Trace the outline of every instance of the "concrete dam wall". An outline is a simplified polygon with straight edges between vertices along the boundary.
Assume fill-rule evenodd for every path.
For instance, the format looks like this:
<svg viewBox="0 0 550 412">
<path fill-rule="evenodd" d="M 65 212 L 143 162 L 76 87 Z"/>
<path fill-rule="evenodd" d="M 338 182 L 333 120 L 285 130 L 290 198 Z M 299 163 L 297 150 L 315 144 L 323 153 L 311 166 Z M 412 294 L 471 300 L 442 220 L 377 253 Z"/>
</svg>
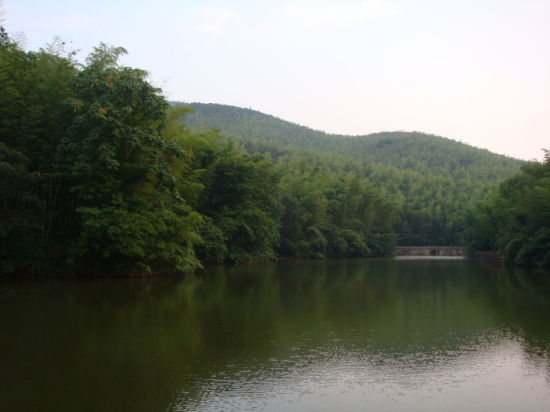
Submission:
<svg viewBox="0 0 550 412">
<path fill-rule="evenodd" d="M 395 256 L 466 256 L 468 250 L 464 247 L 458 246 L 397 246 Z"/>
</svg>

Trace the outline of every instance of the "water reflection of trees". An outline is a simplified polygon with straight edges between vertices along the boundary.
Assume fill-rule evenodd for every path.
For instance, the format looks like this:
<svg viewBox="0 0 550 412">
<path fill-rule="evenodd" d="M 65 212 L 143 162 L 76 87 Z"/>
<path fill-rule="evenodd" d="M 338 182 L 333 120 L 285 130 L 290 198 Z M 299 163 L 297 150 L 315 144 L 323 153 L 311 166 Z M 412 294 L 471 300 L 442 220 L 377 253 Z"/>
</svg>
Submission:
<svg viewBox="0 0 550 412">
<path fill-rule="evenodd" d="M 242 306 L 241 297 L 249 296 L 248 307 L 255 311 L 239 321 L 240 329 L 254 332 L 237 343 L 244 353 L 255 359 L 258 370 L 263 370 L 269 359 L 295 359 L 296 352 L 307 357 L 311 350 L 318 354 L 312 358 L 324 363 L 337 351 L 345 350 L 349 353 L 372 354 L 382 353 L 381 359 L 390 355 L 402 360 L 395 368 L 403 371 L 419 362 L 442 368 L 448 367 L 459 356 L 464 362 L 476 351 L 480 351 L 480 343 L 498 345 L 512 335 L 521 342 L 526 351 L 541 351 L 530 337 L 537 336 L 547 328 L 540 320 L 548 305 L 545 298 L 548 287 L 526 274 L 474 268 L 469 265 L 451 265 L 447 262 L 399 262 L 391 261 L 375 263 L 356 261 L 320 261 L 283 263 L 258 276 L 262 270 L 252 266 L 224 274 L 229 281 L 226 295 L 240 297 L 233 302 Z M 264 343 L 270 340 L 277 345 L 257 344 L 263 338 Z M 244 312 L 242 307 L 235 313 Z M 542 342 L 549 342 L 547 336 Z M 236 283 L 234 276 L 240 277 Z M 270 372 L 275 373 L 272 365 Z"/>
<path fill-rule="evenodd" d="M 6 337 L 0 343 L 2 362 L 12 374 L 0 380 L 2 398 L 32 410 L 36 403 L 26 393 L 30 390 L 40 396 L 40 410 L 59 410 L 62 401 L 65 409 L 82 410 L 162 410 L 180 401 L 197 402 L 210 390 L 231 390 L 234 384 L 247 378 L 267 385 L 279 376 L 287 378 L 298 370 L 308 370 L 346 357 L 364 362 L 372 367 L 391 368 L 405 372 L 421 366 L 427 370 L 447 368 L 473 360 L 482 342 L 490 350 L 511 337 L 521 343 L 527 362 L 544 367 L 549 377 L 549 328 L 541 319 L 548 310 L 548 280 L 525 273 L 474 267 L 467 263 L 420 261 L 416 262 L 344 260 L 330 261 L 302 261 L 215 268 L 186 278 L 139 281 L 113 280 L 81 283 L 49 282 L 13 288 L 16 292 L 2 294 L 0 317 Z"/>
</svg>

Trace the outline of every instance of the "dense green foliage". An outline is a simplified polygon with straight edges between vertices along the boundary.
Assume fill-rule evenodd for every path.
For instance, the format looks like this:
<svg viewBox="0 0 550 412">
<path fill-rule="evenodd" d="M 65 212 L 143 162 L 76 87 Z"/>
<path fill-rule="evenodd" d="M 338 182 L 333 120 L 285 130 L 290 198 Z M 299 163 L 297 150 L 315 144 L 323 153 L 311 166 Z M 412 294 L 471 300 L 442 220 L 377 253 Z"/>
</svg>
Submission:
<svg viewBox="0 0 550 412">
<path fill-rule="evenodd" d="M 32 271 L 36 269 L 35 265 L 49 257 L 53 260 L 52 264 L 56 266 L 53 239 L 66 231 L 65 223 L 58 224 L 58 219 L 64 212 L 65 205 L 60 199 L 60 181 L 54 170 L 56 148 L 71 121 L 71 109 L 64 101 L 71 93 L 70 81 L 77 71 L 69 58 L 61 58 L 42 50 L 36 53 L 23 53 L 8 37 L 4 30 L 0 28 L 0 185 L 0 272 L 10 272 L 20 269 Z M 67 225 L 71 216 L 65 216 Z"/>
<path fill-rule="evenodd" d="M 400 200 L 374 187 L 368 178 L 352 171 L 344 172 L 341 162 L 322 169 L 307 158 L 308 154 L 281 153 L 275 166 L 262 154 L 249 154 L 230 143 L 223 142 L 216 131 L 209 130 L 193 133 L 180 121 L 187 108 L 171 108 L 159 91 L 148 84 L 145 71 L 118 65 L 118 59 L 125 49 L 99 45 L 83 64 L 76 63 L 58 43 L 38 52 L 24 52 L 2 31 L 0 54 L 1 95 L 0 140 L 1 205 L 0 236 L 0 273 L 30 274 L 51 273 L 132 274 L 185 272 L 200 266 L 200 262 L 246 261 L 283 255 L 308 257 L 377 256 L 391 253 L 396 242 L 391 229 Z"/>
<path fill-rule="evenodd" d="M 300 149 L 313 149 L 327 153 L 336 153 L 365 162 L 394 166 L 401 170 L 410 170 L 424 174 L 456 179 L 471 179 L 493 184 L 506 176 L 510 177 L 516 173 L 521 165 L 521 161 L 480 149 L 445 138 L 417 132 L 384 132 L 361 136 L 350 136 L 329 134 L 285 121 L 253 110 L 217 104 L 192 103 L 188 105 L 194 109 L 194 114 L 186 117 L 186 121 L 192 129 L 217 128 L 221 130 L 222 135 L 240 142 L 246 146 L 252 141 L 254 145 L 260 142 L 277 146 L 290 146 Z"/>
<path fill-rule="evenodd" d="M 262 153 L 272 160 L 288 182 L 287 187 L 300 186 L 300 191 L 315 193 L 329 203 L 334 201 L 324 182 L 357 180 L 390 203 L 391 207 L 382 206 L 380 210 L 395 211 L 395 219 L 370 220 L 374 227 L 360 228 L 359 233 L 370 233 L 370 239 L 378 238 L 377 232 L 396 232 L 398 243 L 403 245 L 458 244 L 462 242 L 463 214 L 466 209 L 483 200 L 497 184 L 518 172 L 523 162 L 440 137 L 419 133 L 389 132 L 363 136 L 331 135 L 294 124 L 252 110 L 223 105 L 192 103 L 195 113 L 185 116 L 186 122 L 195 130 L 218 128 L 224 138 L 241 146 L 250 153 Z M 302 175 L 303 167 L 320 171 L 325 175 L 317 178 L 309 171 Z M 348 219 L 343 227 L 356 230 Z M 321 230 L 331 239 L 335 235 L 329 230 Z M 282 247 L 285 254 L 290 252 L 289 247 Z M 336 225 L 342 227 L 341 219 Z M 297 230 L 292 226 L 291 233 Z M 305 255 L 316 255 L 312 252 Z"/>
<path fill-rule="evenodd" d="M 472 248 L 486 250 L 498 250 L 505 260 L 517 266 L 550 268 L 550 152 L 546 151 L 545 162 L 539 163 L 533 162 L 522 167 L 521 173 L 502 183 L 489 199 L 477 208 L 469 212 L 467 218 L 467 240 Z"/>
<path fill-rule="evenodd" d="M 119 66 L 118 59 L 126 50 L 100 45 L 88 58 L 84 66 L 74 62 L 71 55 L 53 54 L 52 49 L 29 52 L 21 51 L 2 30 L 0 49 L 0 72 L 2 89 L 0 95 L 0 265 L 0 273 L 53 273 L 128 274 L 185 272 L 200 266 L 200 260 L 238 261 L 275 256 L 274 247 L 277 242 L 279 205 L 276 189 L 277 179 L 271 165 L 259 156 L 249 156 L 221 143 L 215 132 L 193 136 L 180 122 L 182 109 L 170 109 L 162 94 L 147 82 L 145 71 Z"/>
<path fill-rule="evenodd" d="M 149 85 L 145 71 L 119 65 L 118 59 L 126 50 L 101 44 L 81 65 L 57 43 L 33 53 L 22 50 L 0 29 L 0 274 L 76 273 L 109 274 L 182 273 L 208 262 L 239 262 L 283 256 L 312 258 L 385 256 L 391 254 L 397 244 L 449 244 L 462 242 L 463 210 L 483 198 L 493 186 L 516 171 L 521 162 L 437 137 L 420 134 L 390 133 L 359 137 L 334 136 L 304 128 L 252 111 L 217 105 L 193 105 L 196 111 L 184 105 L 169 105 L 159 90 Z M 547 239 L 549 232 L 535 232 L 535 239 Z M 524 241 L 525 237 L 510 234 L 510 239 Z M 223 133 L 211 128 L 224 127 Z"/>
</svg>

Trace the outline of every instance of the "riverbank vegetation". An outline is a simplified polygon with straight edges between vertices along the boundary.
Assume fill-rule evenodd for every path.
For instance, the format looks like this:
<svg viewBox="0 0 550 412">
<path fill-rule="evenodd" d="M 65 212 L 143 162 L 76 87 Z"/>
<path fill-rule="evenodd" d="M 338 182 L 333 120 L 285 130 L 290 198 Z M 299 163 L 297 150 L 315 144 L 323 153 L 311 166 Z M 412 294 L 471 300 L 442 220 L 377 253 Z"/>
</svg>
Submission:
<svg viewBox="0 0 550 412">
<path fill-rule="evenodd" d="M 524 162 L 444 138 L 417 132 L 387 132 L 361 136 L 350 136 L 329 134 L 304 127 L 253 110 L 217 104 L 190 103 L 195 112 L 187 115 L 185 119 L 191 129 L 197 131 L 219 128 L 222 138 L 237 145 L 249 153 L 261 153 L 271 160 L 283 175 L 294 169 L 288 159 L 303 159 L 308 168 L 325 171 L 340 176 L 345 175 L 354 176 L 372 185 L 395 202 L 395 219 L 391 227 L 400 245 L 454 245 L 462 243 L 464 226 L 463 217 L 466 209 L 484 200 L 500 182 L 515 175 Z"/>
<path fill-rule="evenodd" d="M 472 248 L 482 250 L 498 250 L 499 254 L 509 263 L 517 266 L 550 268 L 550 151 L 546 151 L 545 159 L 542 163 L 532 162 L 522 167 L 521 173 L 503 182 L 489 198 L 476 208 L 470 211 L 465 219 L 466 227 L 465 239 Z"/>
<path fill-rule="evenodd" d="M 392 228 L 400 245 L 437 245 L 464 244 L 475 250 L 496 250 L 505 261 L 516 266 L 548 268 L 550 263 L 550 180 L 548 151 L 543 162 L 522 162 L 439 137 L 419 133 L 392 132 L 378 133 L 366 136 L 346 136 L 329 134 L 304 127 L 252 110 L 217 104 L 191 103 L 195 112 L 186 116 L 189 126 L 197 130 L 212 127 L 219 128 L 223 137 L 242 146 L 245 151 L 265 153 L 282 171 L 290 169 L 285 160 L 287 156 L 307 157 L 309 165 L 315 165 L 323 170 L 347 171 L 355 176 L 366 176 L 373 185 L 398 199 L 395 220 Z"/>
<path fill-rule="evenodd" d="M 284 176 L 262 155 L 248 154 L 221 140 L 215 130 L 192 134 L 180 120 L 187 108 L 170 108 L 160 91 L 148 84 L 145 71 L 118 65 L 118 59 L 126 50 L 100 45 L 81 66 L 57 43 L 37 52 L 22 52 L 2 30 L 0 53 L 2 90 L 0 105 L 0 171 L 1 175 L 0 272 L 6 274 L 74 273 L 113 274 L 174 273 L 192 270 L 204 262 L 245 261 L 274 257 L 282 251 L 299 256 L 363 256 L 392 253 L 393 235 L 390 231 L 394 216 L 395 201 L 358 177 L 334 174 L 308 167 L 306 159 L 286 159 L 293 170 Z"/>
<path fill-rule="evenodd" d="M 207 263 L 240 262 L 284 256 L 313 258 L 385 256 L 391 254 L 397 243 L 411 245 L 460 243 L 463 236 L 463 210 L 487 196 L 493 186 L 515 173 L 521 162 L 434 136 L 418 134 L 378 134 L 366 139 L 308 135 L 291 140 L 292 130 L 254 128 L 242 117 L 239 124 L 250 136 L 227 125 L 226 131 L 192 125 L 197 116 L 202 116 L 200 108 L 168 103 L 159 90 L 151 86 L 144 71 L 118 64 L 125 50 L 100 44 L 81 65 L 60 41 L 36 52 L 23 51 L 0 29 L 0 273 L 16 275 L 61 274 L 125 275 L 183 273 Z"/>
</svg>

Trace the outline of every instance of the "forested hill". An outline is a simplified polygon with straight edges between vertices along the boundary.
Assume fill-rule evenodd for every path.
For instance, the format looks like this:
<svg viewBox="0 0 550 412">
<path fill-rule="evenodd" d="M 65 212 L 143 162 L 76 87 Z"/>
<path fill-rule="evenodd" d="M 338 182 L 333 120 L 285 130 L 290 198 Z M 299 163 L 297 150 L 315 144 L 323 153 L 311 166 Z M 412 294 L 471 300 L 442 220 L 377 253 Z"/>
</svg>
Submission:
<svg viewBox="0 0 550 412">
<path fill-rule="evenodd" d="M 302 149 L 315 149 L 322 152 L 338 153 L 364 162 L 381 164 L 426 174 L 457 179 L 473 179 L 493 186 L 501 181 L 516 174 L 524 162 L 442 137 L 416 132 L 384 132 L 361 136 L 350 136 L 330 134 L 286 121 L 254 110 L 218 104 L 190 103 L 195 112 L 186 116 L 184 121 L 194 130 L 219 129 L 222 136 L 241 143 L 249 149 L 273 153 L 277 146 L 289 146 Z"/>
<path fill-rule="evenodd" d="M 550 261 L 537 250 L 547 250 L 547 225 L 541 230 L 540 210 L 546 203 L 546 167 L 523 168 L 528 174 L 501 187 L 501 200 L 489 204 L 490 213 L 464 214 L 487 197 L 499 183 L 518 171 L 521 162 L 434 136 L 412 133 L 386 133 L 360 137 L 329 135 L 289 123 L 254 111 L 217 105 L 194 105 L 195 115 L 186 107 L 171 107 L 159 91 L 147 82 L 145 71 L 119 65 L 118 59 L 126 50 L 101 44 L 88 57 L 84 65 L 76 63 L 69 52 L 67 58 L 46 51 L 28 52 L 21 50 L 0 25 L 0 56 L 3 92 L 0 96 L 0 274 L 29 276 L 48 274 L 131 275 L 183 273 L 209 262 L 240 262 L 279 256 L 312 257 L 360 257 L 392 255 L 396 244 L 419 245 L 496 242 L 515 262 Z M 501 230 L 502 210 L 520 222 L 511 233 Z M 532 230 L 523 230 L 524 210 L 531 210 Z M 535 182 L 532 192 L 507 190 L 530 185 Z M 496 227 L 501 229 L 496 239 L 486 235 Z M 515 209 L 516 197 L 527 207 Z M 533 234 L 535 243 L 523 242 Z M 468 216 L 475 227 L 468 230 Z"/>
<path fill-rule="evenodd" d="M 516 174 L 524 162 L 441 137 L 415 132 L 387 132 L 361 136 L 349 136 L 329 134 L 285 121 L 253 110 L 217 104 L 191 103 L 194 113 L 187 113 L 183 120 L 193 132 L 208 133 L 209 129 L 218 129 L 221 136 L 251 154 L 258 153 L 273 162 L 280 177 L 283 192 L 298 191 L 292 201 L 303 206 L 302 216 L 318 213 L 323 216 L 325 205 L 334 197 L 342 197 L 332 182 L 351 182 L 358 182 L 365 187 L 372 187 L 378 194 L 391 203 L 396 215 L 390 230 L 397 235 L 397 243 L 404 245 L 453 244 L 463 243 L 464 212 L 485 199 L 500 183 Z M 317 229 L 324 234 L 326 224 L 309 222 L 303 227 Z M 281 230 L 282 240 L 302 237 Z M 358 222 L 350 219 L 343 227 L 355 230 Z M 295 247 L 286 248 L 284 244 L 280 253 L 293 255 Z M 290 211 L 289 202 L 283 196 L 283 206 Z M 308 198 L 317 200 L 306 205 Z M 381 222 L 378 217 L 372 222 Z M 347 208 L 345 201 L 341 206 Z"/>
</svg>

